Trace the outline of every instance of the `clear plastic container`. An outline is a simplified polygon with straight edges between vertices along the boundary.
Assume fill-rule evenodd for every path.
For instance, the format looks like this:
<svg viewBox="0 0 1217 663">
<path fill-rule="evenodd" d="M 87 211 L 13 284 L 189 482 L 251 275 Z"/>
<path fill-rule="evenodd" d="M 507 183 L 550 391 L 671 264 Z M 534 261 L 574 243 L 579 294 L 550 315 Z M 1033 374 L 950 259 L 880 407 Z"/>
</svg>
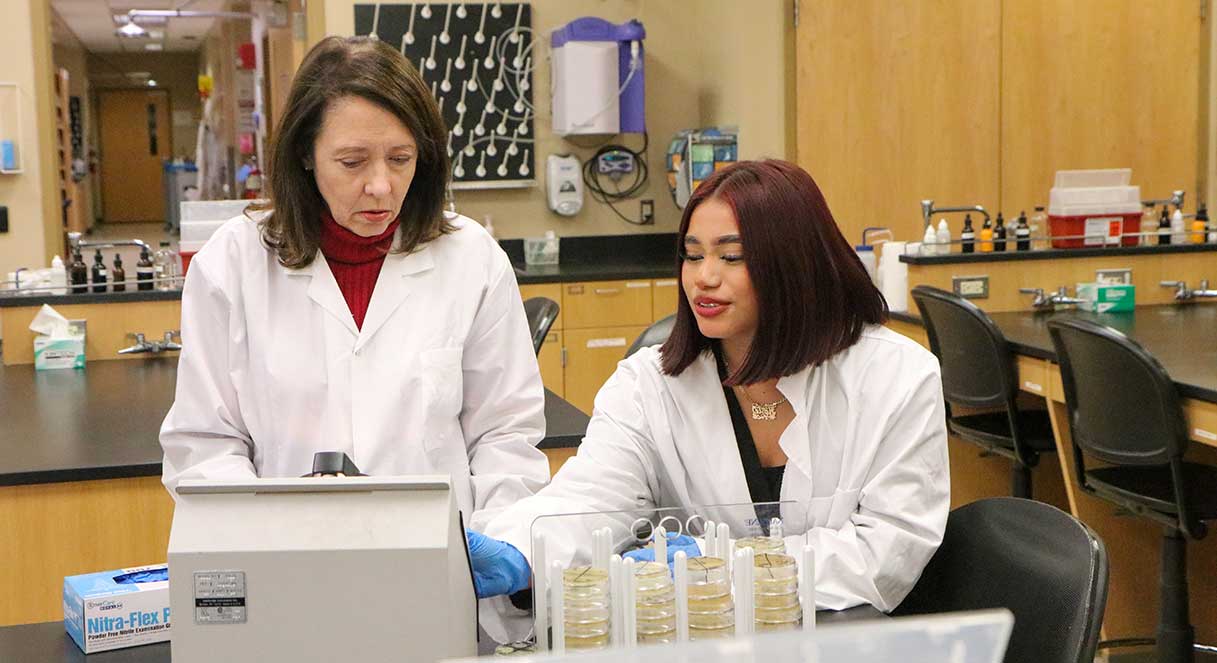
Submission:
<svg viewBox="0 0 1217 663">
<path fill-rule="evenodd" d="M 549 230 L 543 238 L 524 238 L 524 247 L 525 262 L 529 265 L 559 265 L 560 245 L 560 240 Z"/>
<path fill-rule="evenodd" d="M 747 547 L 751 547 L 756 555 L 760 555 L 764 553 L 773 553 L 782 554 L 786 553 L 785 544 L 783 539 L 764 536 L 758 536 L 754 537 L 747 537 L 735 540 L 734 550 L 741 550 Z"/>
</svg>

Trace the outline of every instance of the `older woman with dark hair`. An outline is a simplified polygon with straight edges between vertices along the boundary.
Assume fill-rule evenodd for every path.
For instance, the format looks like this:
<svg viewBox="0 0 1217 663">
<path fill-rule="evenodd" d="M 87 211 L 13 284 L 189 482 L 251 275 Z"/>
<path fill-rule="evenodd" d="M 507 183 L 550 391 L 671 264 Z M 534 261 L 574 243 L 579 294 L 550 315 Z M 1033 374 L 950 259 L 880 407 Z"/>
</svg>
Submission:
<svg viewBox="0 0 1217 663">
<path fill-rule="evenodd" d="M 886 612 L 899 605 L 942 540 L 949 506 L 947 441 L 939 368 L 933 355 L 910 340 L 881 326 L 887 315 L 886 304 L 835 223 L 819 189 L 808 174 L 786 161 L 739 162 L 714 174 L 699 187 L 686 207 L 679 231 L 681 289 L 675 328 L 663 347 L 644 349 L 623 361 L 596 397 L 594 414 L 583 443 L 547 487 L 492 519 L 485 534 L 514 545 L 501 554 L 503 561 L 531 550 L 530 529 L 540 515 L 782 501 L 772 513 L 726 512 L 722 520 L 764 521 L 780 512 L 786 534 L 815 548 L 816 599 L 820 608 L 841 609 L 866 603 Z M 548 559 L 566 562 L 590 557 L 590 533 L 567 528 L 550 532 Z M 732 522 L 733 531 L 748 531 L 750 522 Z"/>
<path fill-rule="evenodd" d="M 302 476 L 310 471 L 314 451 L 345 451 L 363 472 L 374 475 L 448 474 L 465 521 L 476 527 L 485 513 L 536 492 L 549 478 L 547 459 L 535 446 L 544 434 L 544 393 L 515 276 L 505 253 L 477 223 L 442 211 L 449 174 L 445 127 L 434 99 L 416 69 L 395 49 L 374 39 L 330 37 L 311 49 L 297 73 L 276 131 L 269 166 L 269 203 L 222 226 L 192 261 L 182 297 L 182 341 L 175 403 L 162 425 L 165 485 L 171 489 L 182 479 Z M 479 580 L 480 595 L 494 591 Z"/>
</svg>

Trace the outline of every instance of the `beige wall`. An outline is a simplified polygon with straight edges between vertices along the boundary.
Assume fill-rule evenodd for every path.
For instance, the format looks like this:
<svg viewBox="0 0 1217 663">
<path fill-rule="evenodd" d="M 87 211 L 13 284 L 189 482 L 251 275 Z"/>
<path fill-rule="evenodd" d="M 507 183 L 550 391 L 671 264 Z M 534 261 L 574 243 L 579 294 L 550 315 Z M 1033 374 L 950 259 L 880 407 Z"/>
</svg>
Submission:
<svg viewBox="0 0 1217 663">
<path fill-rule="evenodd" d="M 199 67 L 199 56 L 194 53 L 153 53 L 145 54 L 123 53 L 93 53 L 88 56 L 89 74 L 96 92 L 111 89 L 136 87 L 124 79 L 126 72 L 148 72 L 158 83 L 157 88 L 168 90 L 171 110 L 175 115 L 184 110 L 190 113 L 190 123 L 172 123 L 172 154 L 176 157 L 194 157 L 197 123 L 201 112 L 197 91 L 197 79 Z"/>
<path fill-rule="evenodd" d="M 490 213 L 500 237 L 537 236 L 550 229 L 563 236 L 609 235 L 642 232 L 675 232 L 680 216 L 665 183 L 663 151 L 676 130 L 715 123 L 740 125 L 741 153 L 745 156 L 793 156 L 786 127 L 794 128 L 787 115 L 783 20 L 790 4 L 784 0 L 765 0 L 746 3 L 724 0 L 693 3 L 659 0 L 533 0 L 533 31 L 540 36 L 580 16 L 596 16 L 616 23 L 637 18 L 647 27 L 645 70 L 650 182 L 639 198 L 654 199 L 656 224 L 639 228 L 621 221 L 605 206 L 585 197 L 584 209 L 574 217 L 559 217 L 547 209 L 543 180 L 545 156 L 556 153 L 575 153 L 582 161 L 594 153 L 550 133 L 548 41 L 542 36 L 534 47 L 538 64 L 533 75 L 534 103 L 537 108 L 535 158 L 539 187 L 515 190 L 456 191 L 458 211 L 479 220 Z M 353 33 L 353 6 L 367 0 L 325 0 L 320 12 L 310 7 L 309 26 L 323 24 L 328 34 L 349 35 Z M 636 198 L 616 204 L 620 212 L 633 219 L 638 217 L 639 203 Z M 641 137 L 622 135 L 613 140 L 636 149 L 641 146 Z M 598 142 L 588 137 L 578 141 L 583 144 Z"/>
<path fill-rule="evenodd" d="M 6 3 L 4 18 L 0 23 L 0 81 L 16 83 L 18 90 L 15 105 L 6 98 L 4 108 L 16 107 L 21 119 L 21 135 L 11 137 L 19 144 L 25 173 L 16 175 L 0 175 L 0 203 L 8 208 L 10 231 L 0 235 L 0 278 L 19 267 L 43 267 L 48 265 L 52 254 L 61 251 L 62 238 L 56 230 L 62 222 L 56 213 L 58 192 L 54 184 L 54 165 L 42 155 L 52 154 L 53 125 L 41 119 L 51 116 L 51 68 L 49 6 L 45 0 L 24 0 Z"/>
</svg>

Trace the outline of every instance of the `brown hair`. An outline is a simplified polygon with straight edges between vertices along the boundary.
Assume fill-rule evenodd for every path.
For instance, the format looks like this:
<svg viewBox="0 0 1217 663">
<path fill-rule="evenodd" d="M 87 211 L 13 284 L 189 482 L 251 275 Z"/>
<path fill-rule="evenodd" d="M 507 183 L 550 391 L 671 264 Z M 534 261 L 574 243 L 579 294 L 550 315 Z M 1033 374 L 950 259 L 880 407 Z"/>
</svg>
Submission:
<svg viewBox="0 0 1217 663">
<path fill-rule="evenodd" d="M 758 328 L 742 365 L 727 377 L 726 385 L 749 384 L 795 373 L 810 365 L 818 365 L 857 342 L 865 325 L 883 323 L 888 315 L 887 303 L 873 284 L 860 259 L 838 229 L 821 192 L 809 174 L 793 164 L 781 160 L 741 161 L 715 173 L 698 187 L 685 208 L 678 233 L 679 267 L 683 264 L 684 242 L 693 214 L 700 204 L 714 197 L 731 206 L 739 226 L 746 267 L 758 302 Z M 701 334 L 682 286 L 674 328 L 661 349 L 663 372 L 677 376 L 703 353 L 714 348 L 715 342 Z"/>
<path fill-rule="evenodd" d="M 312 161 L 314 142 L 320 130 L 326 109 L 336 100 L 355 95 L 376 104 L 398 117 L 414 136 L 418 146 L 418 165 L 401 213 L 399 252 L 409 252 L 453 229 L 443 215 L 443 205 L 450 174 L 450 165 L 446 150 L 447 130 L 434 98 L 416 68 L 398 51 L 375 38 L 330 36 L 317 43 L 305 57 L 294 78 L 283 113 L 277 125 L 267 165 L 268 202 L 250 209 L 272 211 L 261 223 L 262 239 L 285 267 L 305 267 L 313 261 L 320 245 L 321 216 L 326 207 L 312 174 L 304 165 Z"/>
</svg>

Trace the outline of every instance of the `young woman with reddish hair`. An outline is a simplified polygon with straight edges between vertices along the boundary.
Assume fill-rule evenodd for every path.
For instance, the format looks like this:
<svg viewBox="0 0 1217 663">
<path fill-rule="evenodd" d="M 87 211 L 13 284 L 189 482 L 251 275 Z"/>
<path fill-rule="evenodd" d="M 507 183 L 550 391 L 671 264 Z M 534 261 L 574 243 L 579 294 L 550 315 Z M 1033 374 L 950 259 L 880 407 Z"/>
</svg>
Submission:
<svg viewBox="0 0 1217 663">
<path fill-rule="evenodd" d="M 866 603 L 888 612 L 904 599 L 941 541 L 949 508 L 947 439 L 938 363 L 930 351 L 883 327 L 887 306 L 837 226 L 813 178 L 793 164 L 771 160 L 737 163 L 714 174 L 697 189 L 684 212 L 679 232 L 680 297 L 674 331 L 662 347 L 644 349 L 623 361 L 596 397 L 594 415 L 579 451 L 539 494 L 516 503 L 491 520 L 485 534 L 502 541 L 500 559 L 529 553 L 533 520 L 545 514 L 781 501 L 771 512 L 756 508 L 759 523 L 780 514 L 790 550 L 814 546 L 817 606 L 837 610 Z M 588 559 L 590 532 L 566 531 L 549 544 L 548 560 Z M 731 522 L 733 531 L 747 531 L 749 522 Z M 739 520 L 741 509 L 720 517 Z M 497 560 L 483 559 L 480 564 L 491 569 Z"/>
</svg>

